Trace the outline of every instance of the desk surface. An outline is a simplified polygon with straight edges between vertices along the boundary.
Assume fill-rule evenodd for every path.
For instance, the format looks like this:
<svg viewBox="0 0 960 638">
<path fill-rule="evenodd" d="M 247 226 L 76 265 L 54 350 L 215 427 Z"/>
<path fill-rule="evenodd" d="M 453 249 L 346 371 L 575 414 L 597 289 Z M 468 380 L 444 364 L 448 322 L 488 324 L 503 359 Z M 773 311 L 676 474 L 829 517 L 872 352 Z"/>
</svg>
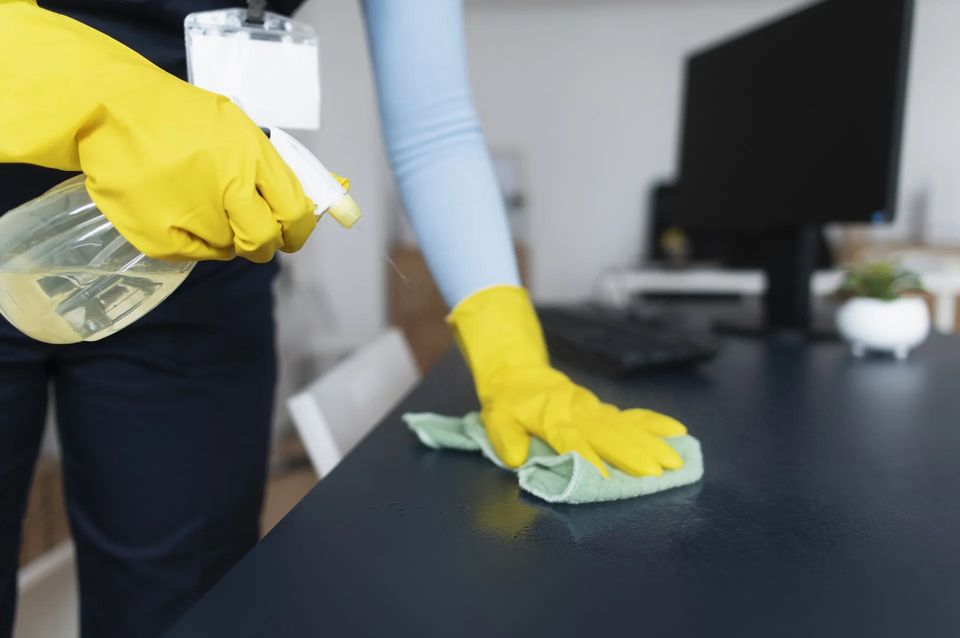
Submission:
<svg viewBox="0 0 960 638">
<path fill-rule="evenodd" d="M 640 635 L 667 630 L 674 636 L 955 635 L 960 625 L 960 338 L 935 337 L 904 363 L 884 359 L 852 360 L 840 344 L 730 339 L 717 359 L 695 371 L 665 373 L 620 383 L 574 371 L 570 373 L 610 402 L 659 409 L 682 419 L 703 444 L 706 472 L 702 483 L 631 501 L 589 506 L 549 506 L 519 493 L 515 479 L 474 455 L 426 451 L 398 419 L 403 410 L 461 413 L 475 406 L 467 373 L 457 357 L 449 356 L 330 476 L 325 479 L 175 627 L 170 636 L 529 636 Z"/>
</svg>

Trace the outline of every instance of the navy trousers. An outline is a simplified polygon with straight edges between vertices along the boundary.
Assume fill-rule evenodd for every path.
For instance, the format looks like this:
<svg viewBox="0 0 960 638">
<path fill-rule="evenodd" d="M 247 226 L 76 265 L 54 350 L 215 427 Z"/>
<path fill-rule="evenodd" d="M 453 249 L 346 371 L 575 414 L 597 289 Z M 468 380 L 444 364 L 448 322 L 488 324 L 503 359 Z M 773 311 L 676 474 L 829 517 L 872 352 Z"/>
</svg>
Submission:
<svg viewBox="0 0 960 638">
<path fill-rule="evenodd" d="M 81 603 L 81 635 L 86 638 L 158 636 L 225 573 L 258 539 L 258 521 L 263 496 L 275 378 L 275 360 L 271 286 L 275 265 L 258 266 L 239 260 L 227 263 L 202 263 L 173 295 L 150 314 L 118 333 L 99 342 L 62 346 L 47 345 L 28 339 L 0 318 L 0 636 L 10 636 L 15 604 L 17 561 L 24 508 L 44 424 L 49 386 L 53 384 L 68 514 L 76 547 Z"/>
</svg>

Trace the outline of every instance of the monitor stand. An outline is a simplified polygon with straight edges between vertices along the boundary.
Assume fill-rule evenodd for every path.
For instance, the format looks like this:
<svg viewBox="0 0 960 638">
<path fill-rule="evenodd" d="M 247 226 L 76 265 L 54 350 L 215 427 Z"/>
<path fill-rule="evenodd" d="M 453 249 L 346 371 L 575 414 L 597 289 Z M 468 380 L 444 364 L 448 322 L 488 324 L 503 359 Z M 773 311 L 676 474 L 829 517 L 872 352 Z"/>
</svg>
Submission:
<svg viewBox="0 0 960 638">
<path fill-rule="evenodd" d="M 767 288 L 763 300 L 763 315 L 733 320 L 716 321 L 714 325 L 719 332 L 732 335 L 757 337 L 775 334 L 789 334 L 816 340 L 837 338 L 832 326 L 812 321 L 810 282 L 818 261 L 820 228 L 816 223 L 794 227 L 771 229 L 763 237 L 767 247 L 764 270 L 767 281 Z"/>
</svg>

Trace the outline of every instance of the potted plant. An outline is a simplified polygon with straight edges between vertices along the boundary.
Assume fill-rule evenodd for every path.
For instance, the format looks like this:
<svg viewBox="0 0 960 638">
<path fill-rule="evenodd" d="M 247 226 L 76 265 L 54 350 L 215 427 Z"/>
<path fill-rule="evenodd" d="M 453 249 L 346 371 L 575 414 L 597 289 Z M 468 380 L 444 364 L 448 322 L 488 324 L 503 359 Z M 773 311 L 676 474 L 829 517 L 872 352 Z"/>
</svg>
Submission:
<svg viewBox="0 0 960 638">
<path fill-rule="evenodd" d="M 874 262 L 860 265 L 849 270 L 837 294 L 844 300 L 838 312 L 837 323 L 840 334 L 850 343 L 853 354 L 859 358 L 869 351 L 892 353 L 899 359 L 905 359 L 911 350 L 926 339 L 930 330 L 930 315 L 926 300 L 922 296 L 924 292 L 919 276 L 915 273 L 890 262 Z"/>
</svg>

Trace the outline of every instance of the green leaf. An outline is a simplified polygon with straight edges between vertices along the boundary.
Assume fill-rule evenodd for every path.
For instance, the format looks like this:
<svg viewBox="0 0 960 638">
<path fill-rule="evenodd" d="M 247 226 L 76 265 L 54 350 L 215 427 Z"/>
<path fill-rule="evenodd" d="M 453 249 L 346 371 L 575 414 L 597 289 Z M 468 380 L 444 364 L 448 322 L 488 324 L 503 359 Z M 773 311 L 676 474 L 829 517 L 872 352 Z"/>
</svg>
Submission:
<svg viewBox="0 0 960 638">
<path fill-rule="evenodd" d="M 901 267 L 897 264 L 886 261 L 864 263 L 847 271 L 838 293 L 843 298 L 866 297 L 884 300 L 894 300 L 906 294 L 924 292 L 920 278 L 917 274 Z"/>
</svg>

